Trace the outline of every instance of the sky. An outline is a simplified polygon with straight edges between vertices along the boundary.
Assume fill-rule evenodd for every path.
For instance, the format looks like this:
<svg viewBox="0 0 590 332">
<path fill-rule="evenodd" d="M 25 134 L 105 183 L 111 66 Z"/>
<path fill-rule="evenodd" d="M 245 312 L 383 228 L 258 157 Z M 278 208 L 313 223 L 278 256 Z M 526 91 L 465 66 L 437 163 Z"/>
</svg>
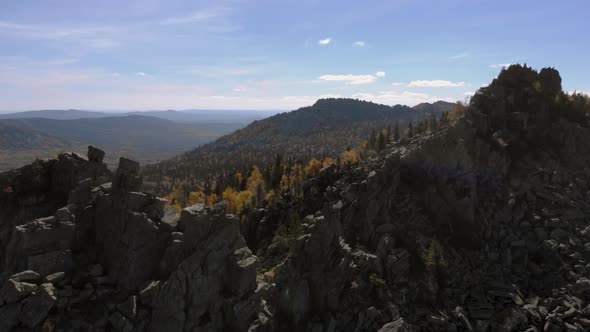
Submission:
<svg viewBox="0 0 590 332">
<path fill-rule="evenodd" d="M 262 1 L 116 0 L 87 1 L 73 0 L 0 0 L 0 112 L 45 109 L 129 110 L 198 109 L 288 110 L 313 104 L 317 99 L 327 97 L 351 97 L 390 105 L 399 104 L 413 105 L 423 102 L 464 100 L 480 87 L 489 84 L 504 66 L 514 63 L 526 63 L 534 68 L 555 67 L 562 74 L 564 90 L 590 92 L 589 31 L 590 0 L 555 1 L 551 0 L 398 0 L 372 1 L 266 0 Z"/>
</svg>

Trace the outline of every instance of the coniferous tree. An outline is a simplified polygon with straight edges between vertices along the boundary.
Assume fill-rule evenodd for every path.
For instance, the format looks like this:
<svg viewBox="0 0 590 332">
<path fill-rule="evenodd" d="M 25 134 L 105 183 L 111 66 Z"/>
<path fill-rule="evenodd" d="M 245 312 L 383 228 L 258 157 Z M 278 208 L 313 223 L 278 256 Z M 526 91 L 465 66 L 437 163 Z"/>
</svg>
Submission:
<svg viewBox="0 0 590 332">
<path fill-rule="evenodd" d="M 376 135 L 375 130 L 374 128 L 371 132 L 368 142 L 368 149 L 370 150 L 374 150 L 376 147 Z"/>
<path fill-rule="evenodd" d="M 412 122 L 410 121 L 408 125 L 407 136 L 408 138 L 412 138 L 414 134 L 414 131 Z"/>
<path fill-rule="evenodd" d="M 378 136 L 377 141 L 377 151 L 380 151 L 384 149 L 386 145 L 385 135 L 384 135 L 383 131 L 381 131 Z"/>
</svg>

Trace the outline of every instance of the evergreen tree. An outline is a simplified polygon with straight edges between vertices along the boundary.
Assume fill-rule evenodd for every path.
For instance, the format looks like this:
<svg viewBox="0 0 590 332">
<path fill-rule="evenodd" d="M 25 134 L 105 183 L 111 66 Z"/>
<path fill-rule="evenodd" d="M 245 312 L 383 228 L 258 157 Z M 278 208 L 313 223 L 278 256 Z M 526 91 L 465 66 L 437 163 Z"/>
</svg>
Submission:
<svg viewBox="0 0 590 332">
<path fill-rule="evenodd" d="M 408 125 L 407 136 L 408 138 L 412 138 L 414 134 L 414 131 L 412 122 L 410 121 Z"/>
<path fill-rule="evenodd" d="M 375 150 L 376 144 L 376 136 L 375 129 L 372 129 L 368 142 L 368 149 L 371 150 Z"/>
<path fill-rule="evenodd" d="M 377 151 L 380 151 L 384 149 L 386 145 L 386 141 L 385 136 L 383 132 L 384 131 L 381 131 L 377 139 Z"/>
</svg>

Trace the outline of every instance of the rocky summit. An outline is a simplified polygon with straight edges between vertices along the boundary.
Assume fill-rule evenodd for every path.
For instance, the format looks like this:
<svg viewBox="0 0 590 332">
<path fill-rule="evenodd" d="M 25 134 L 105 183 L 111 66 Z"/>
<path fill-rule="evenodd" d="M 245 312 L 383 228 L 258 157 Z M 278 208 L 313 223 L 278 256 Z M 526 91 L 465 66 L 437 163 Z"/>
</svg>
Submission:
<svg viewBox="0 0 590 332">
<path fill-rule="evenodd" d="M 390 143 L 379 155 L 350 166 L 329 166 L 303 184 L 302 193 L 286 193 L 267 208 L 259 209 L 242 218 L 226 213 L 225 202 L 209 207 L 198 204 L 184 209 L 179 214 L 163 199 L 141 192 L 142 178 L 138 162 L 122 158 L 116 171 L 111 173 L 102 162 L 105 153 L 92 146 L 87 158 L 74 154 L 60 154 L 56 160 L 43 161 L 0 175 L 0 284 L 0 331 L 381 331 L 590 331 L 590 158 L 588 104 L 581 96 L 564 94 L 559 73 L 549 67 L 538 72 L 519 64 L 502 71 L 499 77 L 476 93 L 463 115 L 434 131 Z"/>
</svg>

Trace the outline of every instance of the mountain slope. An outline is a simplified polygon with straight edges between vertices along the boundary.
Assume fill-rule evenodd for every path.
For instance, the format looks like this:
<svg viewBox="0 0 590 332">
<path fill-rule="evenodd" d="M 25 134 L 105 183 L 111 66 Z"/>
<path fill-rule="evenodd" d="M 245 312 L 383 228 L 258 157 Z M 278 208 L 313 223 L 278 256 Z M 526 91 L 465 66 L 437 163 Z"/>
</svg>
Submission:
<svg viewBox="0 0 590 332">
<path fill-rule="evenodd" d="M 264 165 L 280 154 L 284 158 L 290 158 L 296 160 L 307 160 L 311 158 L 336 157 L 348 147 L 356 147 L 369 136 L 372 130 L 379 129 L 399 123 L 403 124 L 432 116 L 439 117 L 447 108 L 435 107 L 426 110 L 397 105 L 392 107 L 353 99 L 323 99 L 317 101 L 314 105 L 289 112 L 278 114 L 262 120 L 255 121 L 246 127 L 228 135 L 222 137 L 213 142 L 158 164 L 145 166 L 143 171 L 146 179 L 146 187 L 160 194 L 166 194 L 171 188 L 170 181 L 190 181 L 196 185 L 201 181 L 206 180 L 221 173 L 249 167 L 253 165 Z M 451 103 L 441 102 L 437 105 L 445 105 L 452 107 Z"/>
<path fill-rule="evenodd" d="M 390 143 L 380 156 L 349 165 L 331 165 L 261 208 L 255 207 L 240 216 L 228 214 L 225 201 L 210 207 L 199 204 L 183 209 L 180 215 L 169 213 L 164 200 L 140 192 L 139 164 L 123 158 L 114 176 L 95 158 L 84 159 L 72 154 L 60 154 L 57 160 L 41 161 L 0 176 L 0 280 L 2 284 L 0 329 L 34 331 L 47 326 L 66 331 L 107 329 L 149 331 L 351 331 L 409 332 L 422 331 L 587 331 L 590 327 L 590 222 L 590 173 L 587 168 L 590 161 L 590 99 L 562 92 L 559 74 L 549 67 L 538 72 L 523 66 L 511 66 L 475 95 L 463 117 L 442 124 L 437 130 Z"/>
<path fill-rule="evenodd" d="M 192 126 L 180 124 L 174 122 L 153 117 L 141 116 L 126 116 L 124 117 L 111 117 L 86 119 L 59 120 L 38 118 L 2 120 L 1 122 L 24 128 L 29 128 L 67 139 L 75 143 L 85 144 L 89 142 L 110 148 L 114 146 L 127 146 L 133 148 L 142 148 L 151 147 L 157 150 L 172 149 L 176 151 L 181 151 L 201 143 L 207 138 L 215 135 L 211 132 L 197 130 Z"/>
<path fill-rule="evenodd" d="M 20 127 L 0 122 L 0 150 L 14 150 L 37 149 L 49 149 L 62 148 L 70 145 L 67 141 L 61 138 L 47 134 L 46 133 L 29 128 Z"/>
<path fill-rule="evenodd" d="M 87 111 L 75 110 L 41 110 L 37 111 L 27 111 L 21 112 L 0 114 L 0 119 L 18 119 L 39 118 L 43 118 L 61 120 L 77 119 L 88 118 L 97 118 L 106 117 L 110 116 L 106 113 L 100 112 Z"/>
<path fill-rule="evenodd" d="M 134 115 L 124 116 L 61 120 L 42 118 L 29 118 L 0 120 L 0 125 L 11 130 L 6 130 L 2 132 L 4 139 L 1 149 L 12 149 L 11 155 L 5 154 L 0 155 L 0 169 L 8 169 L 20 166 L 38 158 L 47 158 L 58 152 L 66 150 L 73 151 L 84 151 L 87 145 L 103 146 L 108 153 L 107 163 L 113 165 L 120 156 L 128 156 L 146 163 L 156 162 L 173 156 L 210 141 L 241 126 L 237 124 L 219 123 L 194 123 L 184 124 L 153 117 Z"/>
</svg>

